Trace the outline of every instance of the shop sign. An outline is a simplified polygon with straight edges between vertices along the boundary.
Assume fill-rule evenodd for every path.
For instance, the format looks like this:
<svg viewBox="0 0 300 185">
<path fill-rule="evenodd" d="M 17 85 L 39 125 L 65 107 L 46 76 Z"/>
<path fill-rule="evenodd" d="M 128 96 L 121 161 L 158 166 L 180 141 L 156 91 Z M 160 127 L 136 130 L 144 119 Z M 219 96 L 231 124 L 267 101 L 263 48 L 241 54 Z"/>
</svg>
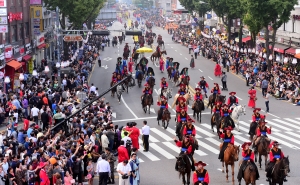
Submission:
<svg viewBox="0 0 300 185">
<path fill-rule="evenodd" d="M 23 19 L 23 15 L 22 12 L 17 12 L 19 13 L 9 13 L 9 22 L 21 20 Z"/>
<path fill-rule="evenodd" d="M 0 8 L 0 16 L 7 16 L 7 8 Z"/>
<path fill-rule="evenodd" d="M 32 47 L 30 43 L 25 45 L 26 50 L 26 54 L 28 54 L 32 52 Z"/>
<path fill-rule="evenodd" d="M 6 0 L 0 0 L 0 7 L 7 7 L 7 5 Z"/>
<path fill-rule="evenodd" d="M 300 21 L 300 15 L 293 15 L 293 19 L 299 21 Z"/>
<path fill-rule="evenodd" d="M 13 47 L 13 55 L 15 55 L 19 53 L 20 52 L 20 48 L 19 45 L 17 45 Z"/>
<path fill-rule="evenodd" d="M 0 24 L 2 24 L 7 25 L 8 23 L 8 21 L 7 16 L 1 16 L 0 19 Z"/>
<path fill-rule="evenodd" d="M 31 19 L 34 21 L 32 21 L 33 25 L 33 31 L 35 35 L 40 35 L 40 18 L 35 18 Z"/>
<path fill-rule="evenodd" d="M 42 33 L 38 36 L 36 38 L 37 42 L 36 45 L 38 46 L 42 44 L 43 44 L 45 39 L 44 38 L 45 32 Z"/>
<path fill-rule="evenodd" d="M 7 46 L 5 49 L 5 58 L 9 59 L 12 58 L 13 53 L 13 49 L 12 46 Z"/>
<path fill-rule="evenodd" d="M 30 74 L 32 74 L 34 66 L 33 60 L 32 59 L 28 61 L 28 70 Z"/>
<path fill-rule="evenodd" d="M 8 33 L 8 26 L 6 25 L 0 25 L 0 32 L 4 33 Z"/>
<path fill-rule="evenodd" d="M 20 55 L 24 55 L 25 51 L 25 49 L 23 45 L 21 48 L 20 46 L 20 52 L 19 50 L 20 54 Z"/>
<path fill-rule="evenodd" d="M 37 5 L 42 4 L 42 1 L 40 0 L 30 0 L 30 5 Z"/>
</svg>

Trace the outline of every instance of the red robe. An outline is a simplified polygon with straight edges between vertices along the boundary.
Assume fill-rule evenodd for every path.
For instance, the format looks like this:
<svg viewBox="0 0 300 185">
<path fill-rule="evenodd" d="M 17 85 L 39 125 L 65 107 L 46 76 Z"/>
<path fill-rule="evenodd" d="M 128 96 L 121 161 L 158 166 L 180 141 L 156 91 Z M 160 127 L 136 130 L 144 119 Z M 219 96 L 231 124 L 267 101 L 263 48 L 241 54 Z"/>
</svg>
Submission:
<svg viewBox="0 0 300 185">
<path fill-rule="evenodd" d="M 118 147 L 118 161 L 119 163 L 124 161 L 125 160 L 129 160 L 128 152 L 126 148 L 122 145 Z"/>
<path fill-rule="evenodd" d="M 39 173 L 40 181 L 40 185 L 50 185 L 50 181 L 45 170 L 46 169 L 41 169 Z"/>
<path fill-rule="evenodd" d="M 134 62 L 132 61 L 131 60 L 128 64 L 128 69 L 131 74 L 133 71 L 133 67 L 132 69 Z"/>
<path fill-rule="evenodd" d="M 234 145 L 234 140 L 235 142 L 234 136 L 233 134 L 229 143 L 232 143 L 230 144 Z M 225 134 L 227 133 L 221 133 L 220 136 L 220 138 L 224 139 L 225 138 Z"/>
<path fill-rule="evenodd" d="M 193 181 L 195 185 L 198 181 L 199 182 L 197 173 L 196 170 L 193 174 Z M 205 174 L 203 182 L 207 183 L 208 185 L 209 183 L 209 175 L 207 171 L 206 174 Z"/>
<path fill-rule="evenodd" d="M 186 124 L 183 129 L 183 135 L 187 135 L 188 133 L 187 132 L 189 128 L 188 128 Z M 192 135 L 195 136 L 196 134 L 196 130 L 194 126 L 192 126 L 193 128 L 192 129 L 192 133 L 188 135 Z"/>
<path fill-rule="evenodd" d="M 262 133 L 261 130 L 261 129 L 259 126 L 256 131 L 257 138 L 258 137 L 260 137 Z M 266 134 L 271 134 L 271 129 L 266 127 Z"/>
<path fill-rule="evenodd" d="M 248 104 L 249 107 L 254 108 L 256 107 L 255 104 L 256 106 L 255 102 L 256 104 L 255 100 L 256 96 L 256 90 L 254 89 L 250 89 L 248 92 L 248 93 L 250 97 Z"/>
<path fill-rule="evenodd" d="M 163 71 L 164 71 L 164 62 L 162 58 L 161 58 L 159 62 L 160 66 L 160 70 Z"/>
<path fill-rule="evenodd" d="M 254 161 L 254 153 L 255 152 L 251 151 L 250 158 L 251 161 Z M 242 152 L 242 156 L 243 158 L 247 157 L 247 151 L 243 150 Z"/>
<path fill-rule="evenodd" d="M 199 94 L 195 94 L 194 96 L 194 100 L 200 99 L 198 100 L 203 100 L 203 97 L 201 93 Z"/>
<path fill-rule="evenodd" d="M 139 144 L 138 140 L 140 135 L 140 132 L 138 128 L 134 127 L 131 128 L 132 131 L 130 135 L 128 136 L 131 138 L 132 142 L 132 146 L 135 148 L 139 149 Z"/>
<path fill-rule="evenodd" d="M 214 71 L 214 75 L 217 76 L 221 76 L 222 72 L 221 67 L 219 64 L 216 64 Z"/>
<path fill-rule="evenodd" d="M 276 160 L 274 157 L 275 157 L 272 152 L 272 150 L 276 150 L 273 148 L 272 148 L 269 154 L 269 158 L 271 162 L 277 161 Z M 280 159 L 283 159 L 284 157 L 284 155 L 281 149 L 280 152 Z M 278 148 L 278 150 L 279 150 L 279 149 Z"/>
</svg>

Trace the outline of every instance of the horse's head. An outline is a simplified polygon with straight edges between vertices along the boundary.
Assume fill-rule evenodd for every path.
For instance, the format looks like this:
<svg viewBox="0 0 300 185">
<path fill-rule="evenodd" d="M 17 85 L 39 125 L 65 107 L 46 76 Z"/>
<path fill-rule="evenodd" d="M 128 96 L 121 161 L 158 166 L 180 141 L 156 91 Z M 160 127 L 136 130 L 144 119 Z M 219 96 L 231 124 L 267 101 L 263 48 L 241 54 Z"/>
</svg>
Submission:
<svg viewBox="0 0 300 185">
<path fill-rule="evenodd" d="M 233 161 L 238 161 L 239 159 L 240 146 L 233 145 L 229 144 L 228 147 L 228 148 L 230 152 L 231 157 L 235 160 Z"/>
<path fill-rule="evenodd" d="M 218 99 L 219 97 L 219 101 L 220 101 L 224 104 L 226 100 L 226 95 L 219 95 Z"/>
<path fill-rule="evenodd" d="M 160 52 L 162 53 L 160 54 L 164 54 L 167 55 L 167 51 L 165 50 L 164 50 Z"/>
<path fill-rule="evenodd" d="M 186 167 L 187 163 L 185 161 L 183 156 L 185 155 L 181 155 L 181 156 L 175 158 L 177 159 L 176 163 L 178 166 L 178 171 L 182 173 L 184 173 L 186 171 Z"/>
<path fill-rule="evenodd" d="M 290 173 L 289 162 L 289 156 L 285 157 L 282 159 L 282 161 L 284 165 L 285 176 L 286 175 L 288 174 L 286 173 Z"/>
</svg>

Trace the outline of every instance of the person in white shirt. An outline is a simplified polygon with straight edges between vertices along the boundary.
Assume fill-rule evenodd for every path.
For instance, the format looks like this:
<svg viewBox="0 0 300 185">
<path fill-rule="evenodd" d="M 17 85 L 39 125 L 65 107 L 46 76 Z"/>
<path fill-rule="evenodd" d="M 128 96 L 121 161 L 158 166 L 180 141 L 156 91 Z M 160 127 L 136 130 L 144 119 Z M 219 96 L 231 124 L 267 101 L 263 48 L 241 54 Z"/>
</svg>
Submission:
<svg viewBox="0 0 300 185">
<path fill-rule="evenodd" d="M 32 116 L 35 123 L 38 124 L 38 122 L 39 110 L 36 106 L 35 104 L 34 106 L 31 110 L 31 116 Z"/>
<path fill-rule="evenodd" d="M 92 82 L 90 89 L 90 92 L 93 92 L 91 91 L 95 92 L 96 90 L 96 88 Z"/>
<path fill-rule="evenodd" d="M 129 177 L 131 173 L 132 169 L 131 171 L 131 167 L 128 163 L 128 160 L 124 160 L 124 161 L 118 164 L 117 167 L 117 171 L 119 175 L 119 185 L 129 185 Z"/>
<path fill-rule="evenodd" d="M 126 147 L 126 144 L 128 140 L 132 141 L 130 137 L 128 136 L 129 134 L 126 130 L 124 133 L 124 137 L 122 139 L 124 142 L 124 147 Z"/>
<path fill-rule="evenodd" d="M 144 150 L 144 152 L 148 152 L 149 150 L 149 140 L 150 128 L 147 124 L 147 121 L 145 120 L 143 121 L 144 125 L 142 128 L 142 135 Z"/>
<path fill-rule="evenodd" d="M 108 178 L 111 172 L 110 170 L 110 166 L 108 161 L 106 161 L 106 155 L 104 154 L 101 156 L 102 160 L 99 160 L 97 163 L 96 169 L 95 172 L 98 173 L 99 173 L 99 184 L 107 184 Z"/>
</svg>

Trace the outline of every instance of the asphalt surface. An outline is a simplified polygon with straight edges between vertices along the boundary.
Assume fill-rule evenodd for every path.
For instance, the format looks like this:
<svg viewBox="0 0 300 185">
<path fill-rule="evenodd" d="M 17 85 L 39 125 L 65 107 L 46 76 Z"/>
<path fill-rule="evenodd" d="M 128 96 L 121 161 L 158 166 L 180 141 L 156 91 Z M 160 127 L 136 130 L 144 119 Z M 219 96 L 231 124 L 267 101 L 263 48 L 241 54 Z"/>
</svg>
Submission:
<svg viewBox="0 0 300 185">
<path fill-rule="evenodd" d="M 112 98 L 109 93 L 105 96 L 106 100 L 110 102 L 114 113 L 114 124 L 124 125 L 128 122 L 134 121 L 138 123 L 138 127 L 141 128 L 143 120 L 147 120 L 148 124 L 151 128 L 150 139 L 150 152 L 143 152 L 142 142 L 140 149 L 139 156 L 142 162 L 140 166 L 141 178 L 141 184 L 146 185 L 160 184 L 164 185 L 175 184 L 180 184 L 181 180 L 178 177 L 178 173 L 174 170 L 175 160 L 180 150 L 172 141 L 175 136 L 175 120 L 174 122 L 175 111 L 169 108 L 172 115 L 172 119 L 167 130 L 158 125 L 156 120 L 158 108 L 156 102 L 158 95 L 160 80 L 163 77 L 167 77 L 167 72 L 161 73 L 157 64 L 152 64 L 149 59 L 148 67 L 153 67 L 155 71 L 156 84 L 154 88 L 154 104 L 150 110 L 150 114 L 143 112 L 140 98 L 142 94 L 143 87 L 136 86 L 129 89 L 129 93 L 123 92 L 120 105 L 116 98 Z M 289 155 L 291 164 L 290 165 L 291 171 L 289 175 L 288 180 L 285 184 L 298 184 L 300 180 L 299 174 L 297 172 L 297 165 L 300 165 L 297 155 L 300 148 L 299 137 L 300 139 L 300 109 L 291 104 L 270 98 L 270 112 L 267 116 L 268 126 L 272 126 L 272 134 L 268 137 L 273 140 L 275 139 L 282 144 L 281 147 L 285 155 Z M 222 142 L 218 138 L 216 133 L 213 133 L 210 127 L 210 109 L 206 109 L 202 115 L 202 123 L 196 122 L 197 138 L 200 145 L 194 156 L 196 161 L 201 160 L 209 164 L 206 168 L 210 175 L 211 184 L 220 185 L 225 183 L 225 175 L 220 171 L 222 167 L 218 159 L 219 145 Z M 104 52 L 101 52 L 102 62 L 102 67 L 95 66 L 89 83 L 94 83 L 99 89 L 99 94 L 110 87 L 111 77 L 116 65 L 117 57 L 122 56 L 125 43 L 129 43 L 132 50 L 133 44 L 132 36 L 127 36 L 124 44 L 113 47 L 107 47 Z M 172 41 L 171 37 L 167 32 L 161 28 L 153 28 L 153 32 L 157 34 L 161 34 L 169 57 L 173 57 L 175 62 L 180 62 L 180 72 L 183 67 L 189 67 L 190 55 L 187 48 L 179 44 Z M 214 76 L 214 72 L 215 62 L 199 57 L 195 62 L 195 68 L 189 70 L 191 88 L 195 88 L 195 83 L 199 82 L 200 76 L 204 76 L 210 87 L 213 87 L 214 82 L 221 84 L 220 78 Z M 248 89 L 244 80 L 240 77 L 228 72 L 228 90 L 221 93 L 227 96 L 230 91 L 236 91 L 240 104 L 248 106 Z M 241 145 L 243 142 L 248 141 L 248 131 L 252 113 L 252 109 L 247 107 L 246 114 L 240 117 L 240 132 L 234 130 L 236 145 Z M 260 107 L 265 110 L 264 101 L 261 94 L 261 91 L 257 90 L 258 99 L 256 107 Z M 124 29 L 122 23 L 116 22 L 108 29 L 115 30 L 119 30 Z M 257 184 L 268 184 L 265 179 L 264 170 L 264 166 L 260 173 L 261 177 Z M 173 91 L 173 95 L 177 92 L 178 88 L 168 80 L 169 86 Z M 235 165 L 235 180 L 238 172 L 238 162 Z M 119 32 L 111 32 L 111 38 L 115 35 L 119 35 Z M 191 107 L 189 107 L 188 113 L 192 114 Z M 174 100 L 168 100 L 171 106 Z M 229 172 L 229 179 L 231 179 L 231 172 Z M 145 54 L 148 57 L 152 54 Z"/>
</svg>

